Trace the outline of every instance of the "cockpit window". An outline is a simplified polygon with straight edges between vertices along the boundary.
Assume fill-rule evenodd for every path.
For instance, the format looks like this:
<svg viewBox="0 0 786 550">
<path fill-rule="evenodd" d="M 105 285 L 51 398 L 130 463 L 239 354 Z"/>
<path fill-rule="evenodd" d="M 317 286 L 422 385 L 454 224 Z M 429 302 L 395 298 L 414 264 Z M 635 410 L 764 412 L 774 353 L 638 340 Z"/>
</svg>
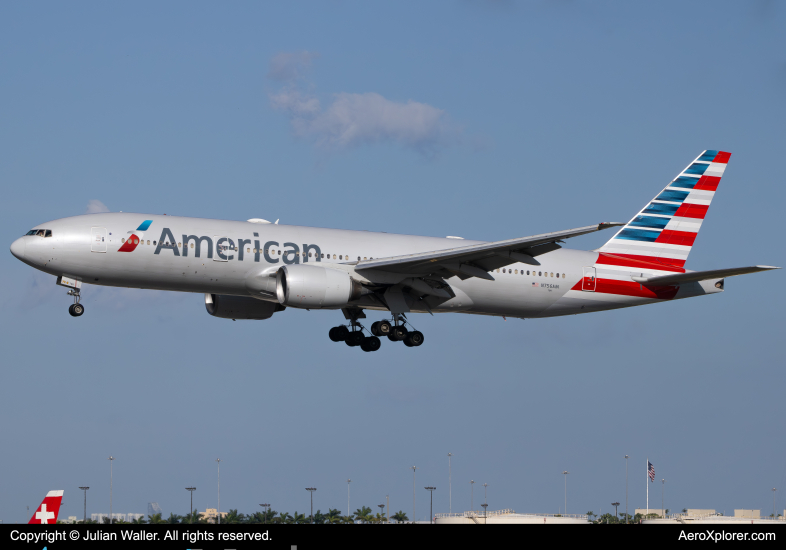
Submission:
<svg viewBox="0 0 786 550">
<path fill-rule="evenodd" d="M 24 235 L 29 236 L 53 237 L 52 236 L 52 232 L 51 230 L 39 229 L 34 229 L 29 231 Z"/>
</svg>

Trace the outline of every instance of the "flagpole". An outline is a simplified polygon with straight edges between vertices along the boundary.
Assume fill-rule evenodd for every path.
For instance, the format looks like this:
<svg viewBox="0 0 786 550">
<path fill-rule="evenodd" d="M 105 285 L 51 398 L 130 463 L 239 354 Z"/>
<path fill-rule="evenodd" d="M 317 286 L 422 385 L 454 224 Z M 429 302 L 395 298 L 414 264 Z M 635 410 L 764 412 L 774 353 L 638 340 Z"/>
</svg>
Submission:
<svg viewBox="0 0 786 550">
<path fill-rule="evenodd" d="M 647 457 L 647 480 L 646 478 L 647 486 L 647 501 L 646 499 L 647 507 L 647 517 L 649 514 L 648 498 L 649 478 L 649 461 Z"/>
</svg>

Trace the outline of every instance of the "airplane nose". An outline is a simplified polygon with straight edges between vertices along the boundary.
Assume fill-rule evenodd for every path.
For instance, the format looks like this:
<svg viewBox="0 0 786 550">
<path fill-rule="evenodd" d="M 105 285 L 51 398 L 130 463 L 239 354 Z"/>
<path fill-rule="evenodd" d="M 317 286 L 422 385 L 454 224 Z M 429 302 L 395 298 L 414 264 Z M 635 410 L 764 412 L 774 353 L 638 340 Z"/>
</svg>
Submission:
<svg viewBox="0 0 786 550">
<path fill-rule="evenodd" d="M 22 237 L 13 242 L 10 248 L 12 254 L 18 259 L 23 260 L 25 255 L 25 241 Z"/>
</svg>

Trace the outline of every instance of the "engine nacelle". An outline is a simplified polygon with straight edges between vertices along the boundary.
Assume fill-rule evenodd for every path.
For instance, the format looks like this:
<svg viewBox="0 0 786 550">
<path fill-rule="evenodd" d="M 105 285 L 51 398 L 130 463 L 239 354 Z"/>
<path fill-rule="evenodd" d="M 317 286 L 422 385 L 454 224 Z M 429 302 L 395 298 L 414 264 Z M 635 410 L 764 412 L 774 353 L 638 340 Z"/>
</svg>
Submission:
<svg viewBox="0 0 786 550">
<path fill-rule="evenodd" d="M 311 309 L 343 307 L 363 294 L 363 287 L 346 272 L 321 267 L 298 264 L 281 266 L 276 275 L 276 294 L 280 305 Z"/>
<path fill-rule="evenodd" d="M 286 308 L 280 304 L 259 300 L 255 298 L 238 296 L 226 295 L 205 294 L 205 305 L 208 313 L 213 316 L 221 318 L 236 319 L 244 319 L 262 320 L 270 318 L 275 312 L 284 310 Z"/>
</svg>

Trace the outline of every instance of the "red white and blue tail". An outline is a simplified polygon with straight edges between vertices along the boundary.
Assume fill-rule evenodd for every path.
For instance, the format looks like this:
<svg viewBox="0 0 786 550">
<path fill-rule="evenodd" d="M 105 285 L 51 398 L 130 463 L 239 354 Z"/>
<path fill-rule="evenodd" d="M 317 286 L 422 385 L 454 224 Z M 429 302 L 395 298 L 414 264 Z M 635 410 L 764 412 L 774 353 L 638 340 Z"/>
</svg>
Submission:
<svg viewBox="0 0 786 550">
<path fill-rule="evenodd" d="M 672 267 L 683 268 L 730 157 L 731 153 L 714 150 L 706 150 L 610 240 L 597 251 L 632 260 L 663 264 Z"/>
<path fill-rule="evenodd" d="M 56 490 L 52 491 L 49 491 L 31 518 L 28 524 L 52 524 L 56 523 L 64 491 L 62 490 Z"/>
</svg>

